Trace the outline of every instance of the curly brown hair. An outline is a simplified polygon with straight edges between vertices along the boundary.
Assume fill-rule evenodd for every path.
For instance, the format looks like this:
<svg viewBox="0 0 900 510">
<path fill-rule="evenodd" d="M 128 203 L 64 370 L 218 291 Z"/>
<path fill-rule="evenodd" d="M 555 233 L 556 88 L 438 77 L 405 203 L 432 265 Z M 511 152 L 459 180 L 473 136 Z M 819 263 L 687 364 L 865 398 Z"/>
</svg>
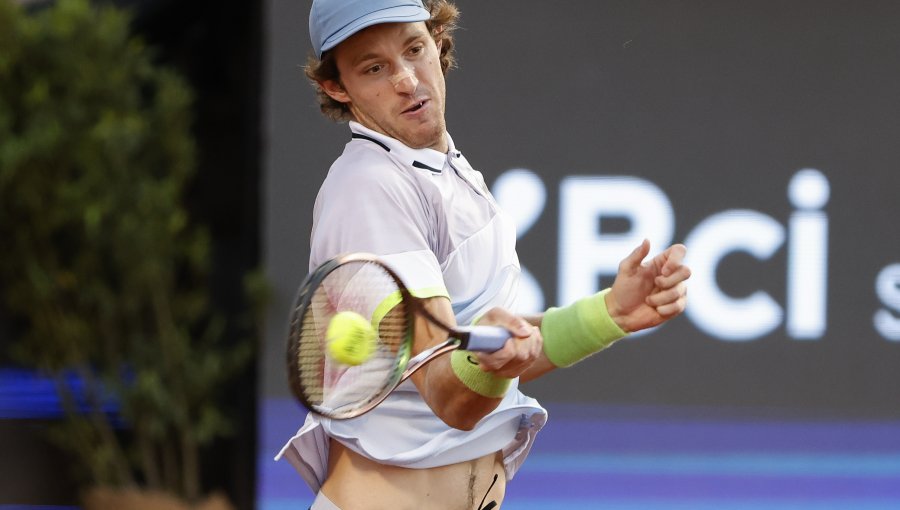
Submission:
<svg viewBox="0 0 900 510">
<path fill-rule="evenodd" d="M 316 58 L 314 54 L 309 55 L 304 71 L 314 88 L 321 111 L 327 117 L 335 121 L 341 121 L 354 120 L 348 106 L 344 103 L 337 101 L 326 94 L 319 83 L 330 80 L 341 84 L 339 73 L 333 51 L 324 52 L 321 59 Z M 458 8 L 448 0 L 425 0 L 425 5 L 431 14 L 431 19 L 424 21 L 435 42 L 440 48 L 440 63 L 444 75 L 457 64 L 453 50 L 454 46 L 453 33 L 457 27 L 459 12 Z"/>
</svg>

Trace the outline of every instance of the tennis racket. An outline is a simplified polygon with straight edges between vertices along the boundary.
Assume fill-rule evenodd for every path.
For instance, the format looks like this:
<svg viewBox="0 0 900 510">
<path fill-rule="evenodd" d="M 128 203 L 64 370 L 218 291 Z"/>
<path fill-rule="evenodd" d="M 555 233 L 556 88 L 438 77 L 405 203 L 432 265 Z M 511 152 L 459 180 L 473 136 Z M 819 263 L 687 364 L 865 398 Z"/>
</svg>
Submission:
<svg viewBox="0 0 900 510">
<path fill-rule="evenodd" d="M 452 327 L 433 316 L 424 306 L 421 299 L 413 296 L 396 273 L 372 254 L 355 253 L 330 259 L 307 276 L 300 288 L 292 310 L 287 345 L 287 368 L 290 388 L 298 400 L 312 412 L 331 419 L 346 419 L 359 416 L 373 409 L 414 372 L 439 356 L 458 349 L 486 352 L 493 352 L 501 348 L 512 335 L 506 328 L 490 326 Z M 334 315 L 346 311 L 354 312 L 371 321 L 376 337 L 373 353 L 360 364 L 351 366 L 337 361 L 329 354 L 326 333 Z M 448 340 L 426 350 L 411 358 L 414 336 L 414 323 L 418 315 L 450 334 Z"/>
</svg>

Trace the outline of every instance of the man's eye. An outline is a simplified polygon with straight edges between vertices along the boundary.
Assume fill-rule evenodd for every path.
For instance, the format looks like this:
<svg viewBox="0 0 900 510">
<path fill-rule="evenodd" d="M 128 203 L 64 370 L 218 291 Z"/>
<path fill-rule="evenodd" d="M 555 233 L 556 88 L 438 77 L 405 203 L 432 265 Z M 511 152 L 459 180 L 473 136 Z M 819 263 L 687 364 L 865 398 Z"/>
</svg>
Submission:
<svg viewBox="0 0 900 510">
<path fill-rule="evenodd" d="M 382 65 L 378 64 L 376 64 L 366 69 L 365 73 L 368 74 L 374 74 L 380 71 L 383 67 Z"/>
<path fill-rule="evenodd" d="M 411 54 L 416 55 L 421 53 L 425 50 L 423 46 L 416 46 L 414 47 L 413 47 L 409 50 Z"/>
</svg>

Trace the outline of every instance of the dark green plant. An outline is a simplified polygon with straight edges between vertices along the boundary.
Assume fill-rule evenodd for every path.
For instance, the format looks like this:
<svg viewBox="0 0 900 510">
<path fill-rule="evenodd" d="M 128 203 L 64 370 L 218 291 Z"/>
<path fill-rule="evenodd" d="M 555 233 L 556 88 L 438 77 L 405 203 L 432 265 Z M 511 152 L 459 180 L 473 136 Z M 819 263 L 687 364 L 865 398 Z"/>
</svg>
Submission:
<svg viewBox="0 0 900 510">
<path fill-rule="evenodd" d="M 88 484 L 160 488 L 194 499 L 200 495 L 200 458 L 202 447 L 231 430 L 221 390 L 248 361 L 253 342 L 224 342 L 224 322 L 211 308 L 208 292 L 210 236 L 191 221 L 180 201 L 195 169 L 195 147 L 191 130 L 191 92 L 179 76 L 154 64 L 149 49 L 129 32 L 129 16 L 116 8 L 92 6 L 87 0 L 62 0 L 30 14 L 11 0 L 0 0 L 0 287 L 6 309 L 23 327 L 13 349 L 15 358 L 56 378 L 67 416 L 56 436 L 80 459 Z M 85 403 L 67 386 L 65 374 L 76 374 L 84 384 Z M 103 408 L 107 401 L 119 402 L 120 414 L 114 417 Z"/>
</svg>

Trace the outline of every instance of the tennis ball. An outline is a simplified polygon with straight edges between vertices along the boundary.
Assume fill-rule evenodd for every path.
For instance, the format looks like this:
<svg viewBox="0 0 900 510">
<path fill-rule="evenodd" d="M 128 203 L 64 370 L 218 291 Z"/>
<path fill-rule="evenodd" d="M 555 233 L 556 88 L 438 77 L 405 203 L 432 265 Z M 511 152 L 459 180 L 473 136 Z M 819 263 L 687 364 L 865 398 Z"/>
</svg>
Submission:
<svg viewBox="0 0 900 510">
<path fill-rule="evenodd" d="M 341 363 L 353 366 L 359 365 L 366 361 L 373 353 L 376 347 L 376 340 L 377 336 L 374 329 L 369 321 L 359 314 L 351 311 L 343 311 L 334 315 L 330 321 L 326 333 L 327 348 L 332 358 Z"/>
</svg>

